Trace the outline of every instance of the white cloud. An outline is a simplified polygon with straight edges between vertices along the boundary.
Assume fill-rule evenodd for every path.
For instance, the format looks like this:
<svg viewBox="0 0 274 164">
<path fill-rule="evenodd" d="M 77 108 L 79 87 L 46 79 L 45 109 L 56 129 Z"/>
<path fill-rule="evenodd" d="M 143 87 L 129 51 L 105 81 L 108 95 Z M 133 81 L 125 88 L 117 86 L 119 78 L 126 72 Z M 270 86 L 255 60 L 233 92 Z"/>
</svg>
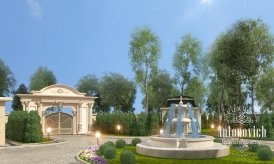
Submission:
<svg viewBox="0 0 274 164">
<path fill-rule="evenodd" d="M 212 0 L 200 0 L 201 5 L 202 4 L 204 4 L 208 5 L 212 3 Z"/>
<path fill-rule="evenodd" d="M 29 7 L 31 13 L 33 17 L 40 18 L 42 17 L 42 10 L 40 5 L 38 1 L 39 0 L 27 0 L 27 3 Z"/>
</svg>

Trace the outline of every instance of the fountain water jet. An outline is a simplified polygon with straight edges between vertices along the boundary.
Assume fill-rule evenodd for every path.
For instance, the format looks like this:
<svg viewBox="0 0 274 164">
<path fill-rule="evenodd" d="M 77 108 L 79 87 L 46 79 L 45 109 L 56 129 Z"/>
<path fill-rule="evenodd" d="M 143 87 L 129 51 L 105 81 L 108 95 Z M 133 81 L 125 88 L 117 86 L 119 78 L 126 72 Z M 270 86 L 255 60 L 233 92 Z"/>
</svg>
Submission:
<svg viewBox="0 0 274 164">
<path fill-rule="evenodd" d="M 178 104 L 172 103 L 169 108 L 169 115 L 165 125 L 164 134 L 156 136 L 151 137 L 148 141 L 137 144 L 136 149 L 137 152 L 143 155 L 164 158 L 192 159 L 198 159 L 213 158 L 225 156 L 229 154 L 229 149 L 227 146 L 217 143 L 213 143 L 214 136 L 199 135 L 200 125 L 195 115 L 193 105 L 189 103 L 184 104 L 182 100 L 182 96 L 180 96 L 180 100 Z M 171 131 L 176 121 L 176 131 L 173 135 Z M 177 117 L 174 116 L 177 115 Z"/>
</svg>

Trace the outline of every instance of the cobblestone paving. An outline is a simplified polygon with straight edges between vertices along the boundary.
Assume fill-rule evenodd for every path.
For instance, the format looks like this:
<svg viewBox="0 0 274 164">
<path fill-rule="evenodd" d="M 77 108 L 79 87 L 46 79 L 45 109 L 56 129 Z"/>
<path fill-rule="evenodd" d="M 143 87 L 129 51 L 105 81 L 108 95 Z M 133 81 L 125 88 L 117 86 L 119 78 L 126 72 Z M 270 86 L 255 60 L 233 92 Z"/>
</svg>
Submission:
<svg viewBox="0 0 274 164">
<path fill-rule="evenodd" d="M 92 136 L 80 135 L 64 135 L 60 136 L 57 136 L 62 138 L 69 139 L 68 142 L 52 145 L 35 146 L 25 147 L 16 147 L 0 148 L 0 164 L 73 164 L 80 163 L 75 160 L 75 155 L 87 146 L 96 145 L 96 138 Z M 108 138 L 102 138 L 99 142 L 103 142 Z"/>
</svg>

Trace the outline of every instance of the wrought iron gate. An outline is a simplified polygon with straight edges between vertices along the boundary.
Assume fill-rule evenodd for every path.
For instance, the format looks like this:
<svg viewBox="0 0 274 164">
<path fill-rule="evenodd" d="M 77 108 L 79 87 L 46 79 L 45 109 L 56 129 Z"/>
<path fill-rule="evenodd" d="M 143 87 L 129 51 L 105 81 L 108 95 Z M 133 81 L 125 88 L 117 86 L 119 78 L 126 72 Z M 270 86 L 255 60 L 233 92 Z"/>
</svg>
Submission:
<svg viewBox="0 0 274 164">
<path fill-rule="evenodd" d="M 66 113 L 60 112 L 56 112 L 58 113 L 53 113 L 46 116 L 46 128 L 51 128 L 51 133 L 54 134 L 72 134 L 73 132 L 73 117 L 70 115 Z"/>
</svg>

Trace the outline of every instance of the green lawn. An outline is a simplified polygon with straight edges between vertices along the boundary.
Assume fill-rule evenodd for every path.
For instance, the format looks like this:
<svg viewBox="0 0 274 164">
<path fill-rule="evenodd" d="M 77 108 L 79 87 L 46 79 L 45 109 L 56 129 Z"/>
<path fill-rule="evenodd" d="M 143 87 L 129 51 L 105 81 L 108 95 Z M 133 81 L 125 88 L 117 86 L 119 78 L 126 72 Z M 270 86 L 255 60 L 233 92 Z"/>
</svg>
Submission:
<svg viewBox="0 0 274 164">
<path fill-rule="evenodd" d="M 247 152 L 241 153 L 238 151 L 231 148 L 230 154 L 229 156 L 215 159 L 192 160 L 186 160 L 170 159 L 166 159 L 150 157 L 144 156 L 136 153 L 136 148 L 133 146 L 128 146 L 125 148 L 116 150 L 116 158 L 111 160 L 107 160 L 112 164 L 120 164 L 120 155 L 123 150 L 128 149 L 132 151 L 136 154 L 136 163 L 139 164 L 189 164 L 232 164 L 236 163 L 243 164 L 257 163 L 262 164 L 267 164 L 274 163 L 274 160 L 265 162 L 266 161 L 260 161 L 257 157 L 256 153 L 251 153 Z"/>
</svg>

